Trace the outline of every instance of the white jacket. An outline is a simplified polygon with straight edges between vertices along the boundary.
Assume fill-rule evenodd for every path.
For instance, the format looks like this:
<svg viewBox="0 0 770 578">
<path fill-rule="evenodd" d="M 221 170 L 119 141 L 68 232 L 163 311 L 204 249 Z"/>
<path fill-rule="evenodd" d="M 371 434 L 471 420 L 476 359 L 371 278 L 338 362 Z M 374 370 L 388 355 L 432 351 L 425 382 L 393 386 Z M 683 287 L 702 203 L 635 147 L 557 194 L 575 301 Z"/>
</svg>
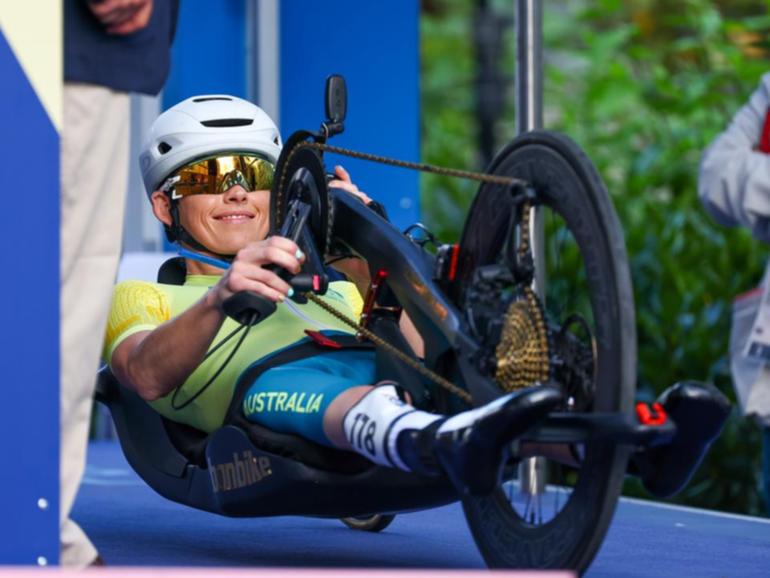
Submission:
<svg viewBox="0 0 770 578">
<path fill-rule="evenodd" d="M 748 103 L 737 112 L 726 131 L 720 134 L 704 153 L 701 161 L 698 186 L 699 197 L 704 206 L 717 222 L 726 226 L 744 226 L 750 229 L 754 237 L 763 242 L 770 243 L 770 155 L 756 150 L 770 105 L 770 73 L 762 77 L 759 88 L 753 93 Z M 770 425 L 770 370 L 766 364 L 743 355 L 744 348 L 759 310 L 762 292 L 754 292 L 749 296 L 745 296 L 734 303 L 730 343 L 730 367 L 738 399 L 745 414 L 755 417 L 764 425 Z M 764 276 L 763 285 L 767 284 L 770 273 L 770 266 Z"/>
</svg>

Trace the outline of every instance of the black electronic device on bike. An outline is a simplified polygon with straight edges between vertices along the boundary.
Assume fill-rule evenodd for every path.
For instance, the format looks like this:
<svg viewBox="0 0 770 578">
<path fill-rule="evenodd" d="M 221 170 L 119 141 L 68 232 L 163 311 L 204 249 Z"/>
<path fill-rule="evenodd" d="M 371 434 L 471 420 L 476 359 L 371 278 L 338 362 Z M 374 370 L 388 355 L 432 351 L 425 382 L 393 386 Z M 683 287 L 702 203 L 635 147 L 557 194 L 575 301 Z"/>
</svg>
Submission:
<svg viewBox="0 0 770 578">
<path fill-rule="evenodd" d="M 344 131 L 344 121 L 346 117 L 347 109 L 347 89 L 345 79 L 340 75 L 335 74 L 329 76 L 326 81 L 325 92 L 325 108 L 326 120 L 322 123 L 320 133 L 325 135 L 325 139 L 340 133 Z"/>
<path fill-rule="evenodd" d="M 502 486 L 488 496 L 462 498 L 464 511 L 474 540 L 488 566 L 496 568 L 567 568 L 583 572 L 596 554 L 611 520 L 632 450 L 673 446 L 678 426 L 661 412 L 635 408 L 636 344 L 633 294 L 622 232 L 609 196 L 594 166 L 572 140 L 555 132 L 535 131 L 523 134 L 504 147 L 484 174 L 399 162 L 400 166 L 473 178 L 481 183 L 455 248 L 440 250 L 441 263 L 414 238 L 407 236 L 347 192 L 327 188 L 323 158 L 327 138 L 343 127 L 345 86 L 333 79 L 326 87 L 327 119 L 319 134 L 301 130 L 288 138 L 279 159 L 270 200 L 271 233 L 294 235 L 307 255 L 308 274 L 323 272 L 324 259 L 331 254 L 351 254 L 366 260 L 379 288 L 370 295 L 365 326 L 353 322 L 364 342 L 351 335 L 346 347 L 376 347 L 378 379 L 394 379 L 407 389 L 420 409 L 450 414 L 494 400 L 506 391 L 536 386 L 546 379 L 563 387 L 564 404 L 517 440 L 578 449 L 579 467 L 548 462 L 548 485 L 536 496 L 522 477 L 515 477 L 518 450 L 511 448 L 513 458 Z M 321 447 L 299 437 L 276 433 L 237 418 L 244 389 L 272 362 L 248 369 L 236 386 L 228 424 L 208 435 L 164 419 L 105 370 L 100 373 L 97 399 L 110 408 L 124 451 L 133 468 L 150 486 L 169 499 L 200 509 L 231 516 L 299 515 L 346 518 L 351 527 L 376 531 L 386 526 L 393 514 L 434 507 L 461 499 L 445 477 L 423 477 L 377 466 L 349 452 Z M 257 474 L 245 484 L 223 483 L 217 472 L 226 470 L 235 453 L 260 465 Z M 405 312 L 426 344 L 421 360 L 411 352 L 398 326 L 400 311 Z M 318 344 L 304 343 L 283 353 L 277 363 L 304 355 Z M 529 218 L 535 210 L 543 221 L 543 237 L 534 241 Z"/>
</svg>

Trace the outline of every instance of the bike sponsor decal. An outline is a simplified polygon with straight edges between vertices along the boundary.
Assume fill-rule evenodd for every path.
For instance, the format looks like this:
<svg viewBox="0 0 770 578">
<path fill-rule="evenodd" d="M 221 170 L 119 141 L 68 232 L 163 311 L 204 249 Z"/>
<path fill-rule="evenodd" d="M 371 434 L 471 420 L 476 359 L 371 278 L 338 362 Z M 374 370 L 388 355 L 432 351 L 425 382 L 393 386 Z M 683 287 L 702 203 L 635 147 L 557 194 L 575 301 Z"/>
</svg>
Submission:
<svg viewBox="0 0 770 578">
<path fill-rule="evenodd" d="M 273 473 L 269 458 L 263 456 L 255 457 L 250 450 L 243 452 L 241 460 L 235 452 L 233 456 L 233 461 L 218 464 L 214 464 L 207 460 L 209 473 L 212 483 L 215 492 L 225 492 L 256 484 Z"/>
</svg>

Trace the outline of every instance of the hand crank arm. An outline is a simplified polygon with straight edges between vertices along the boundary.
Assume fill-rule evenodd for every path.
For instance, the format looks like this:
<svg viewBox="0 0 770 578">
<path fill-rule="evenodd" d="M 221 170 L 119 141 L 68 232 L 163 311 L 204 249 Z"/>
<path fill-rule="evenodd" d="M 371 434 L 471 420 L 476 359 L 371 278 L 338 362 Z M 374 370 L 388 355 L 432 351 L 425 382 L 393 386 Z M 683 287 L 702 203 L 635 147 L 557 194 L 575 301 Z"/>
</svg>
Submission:
<svg viewBox="0 0 770 578">
<path fill-rule="evenodd" d="M 223 309 L 227 315 L 243 325 L 255 325 L 274 313 L 277 307 L 275 303 L 255 293 L 248 291 L 241 291 L 228 298 L 223 304 Z M 315 267 L 320 259 L 306 227 L 307 221 L 310 211 L 310 206 L 300 201 L 295 201 L 290 208 L 279 234 L 299 244 L 302 239 L 308 254 L 308 259 L 314 261 L 310 264 Z M 323 274 L 313 274 L 303 273 L 293 276 L 283 268 L 271 264 L 265 268 L 275 272 L 283 279 L 293 286 L 298 300 L 305 291 L 312 291 L 318 293 L 324 293 L 328 285 L 328 281 Z M 322 264 L 320 271 L 323 271 Z"/>
</svg>

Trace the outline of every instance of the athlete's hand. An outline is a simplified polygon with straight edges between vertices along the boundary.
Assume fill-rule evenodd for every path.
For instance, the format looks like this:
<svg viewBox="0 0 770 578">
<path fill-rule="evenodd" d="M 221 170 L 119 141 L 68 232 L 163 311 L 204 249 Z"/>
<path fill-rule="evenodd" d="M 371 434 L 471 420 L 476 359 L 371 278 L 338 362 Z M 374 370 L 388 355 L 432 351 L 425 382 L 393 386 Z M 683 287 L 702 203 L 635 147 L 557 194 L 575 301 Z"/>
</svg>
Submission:
<svg viewBox="0 0 770 578">
<path fill-rule="evenodd" d="M 336 165 L 334 172 L 336 178 L 328 182 L 328 187 L 333 188 L 337 188 L 345 190 L 362 200 L 367 205 L 373 200 L 363 192 L 359 190 L 357 186 L 353 183 L 349 174 L 341 165 Z"/>
<path fill-rule="evenodd" d="M 274 302 L 282 302 L 290 294 L 291 286 L 265 266 L 276 265 L 293 274 L 298 274 L 305 257 L 295 242 L 283 237 L 276 236 L 249 244 L 238 252 L 230 267 L 210 293 L 216 307 L 220 309 L 225 300 L 234 294 L 243 291 L 250 291 Z"/>
<path fill-rule="evenodd" d="M 329 256 L 334 262 L 332 267 L 343 274 L 351 281 L 355 283 L 362 295 L 365 295 L 370 279 L 370 275 L 368 265 L 365 261 L 357 258 L 339 259 L 334 259 L 334 256 Z M 337 178 L 329 181 L 328 186 L 331 188 L 338 188 L 346 191 L 359 198 L 364 204 L 368 205 L 372 200 L 353 183 L 349 174 L 342 166 L 336 165 L 334 173 Z"/>
<path fill-rule="evenodd" d="M 153 0 L 104 0 L 100 1 L 89 1 L 88 5 L 91 11 L 104 27 L 108 34 L 127 35 L 146 27 L 149 22 L 153 8 Z"/>
</svg>

